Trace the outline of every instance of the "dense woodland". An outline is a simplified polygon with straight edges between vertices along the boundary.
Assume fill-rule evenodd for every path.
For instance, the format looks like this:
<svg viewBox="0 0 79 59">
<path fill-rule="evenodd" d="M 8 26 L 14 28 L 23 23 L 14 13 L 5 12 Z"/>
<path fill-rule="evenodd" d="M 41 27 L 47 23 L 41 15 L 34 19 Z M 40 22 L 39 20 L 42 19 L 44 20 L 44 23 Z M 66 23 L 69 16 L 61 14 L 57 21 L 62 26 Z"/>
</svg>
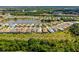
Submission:
<svg viewBox="0 0 79 59">
<path fill-rule="evenodd" d="M 30 51 L 37 52 L 71 52 L 69 51 L 74 52 L 79 51 L 79 39 L 78 38 L 70 41 L 68 40 L 49 40 L 51 41 L 43 40 L 35 39 L 31 39 L 27 41 L 23 41 L 13 40 L 0 40 L 0 51 L 25 51 L 32 52 Z"/>
</svg>

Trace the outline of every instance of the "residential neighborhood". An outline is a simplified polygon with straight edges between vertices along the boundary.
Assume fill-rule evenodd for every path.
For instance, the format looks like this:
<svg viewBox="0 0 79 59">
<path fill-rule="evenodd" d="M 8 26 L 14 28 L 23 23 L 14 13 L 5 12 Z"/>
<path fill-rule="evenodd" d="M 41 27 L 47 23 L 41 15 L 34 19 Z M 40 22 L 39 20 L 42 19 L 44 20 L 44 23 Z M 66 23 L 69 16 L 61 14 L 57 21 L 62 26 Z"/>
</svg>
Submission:
<svg viewBox="0 0 79 59">
<path fill-rule="evenodd" d="M 8 9 L 1 9 L 0 12 L 0 33 L 53 33 L 59 31 L 63 31 L 72 25 L 76 22 L 79 22 L 77 20 L 79 19 L 78 14 L 74 15 L 75 12 L 74 10 L 74 13 L 70 13 L 68 14 L 67 12 L 67 15 L 64 11 L 63 13 L 61 9 L 61 11 L 57 11 L 57 8 L 56 11 L 49 13 L 44 13 L 44 11 L 43 9 L 43 13 L 39 14 L 39 13 L 36 15 L 34 14 L 38 12 L 38 10 L 34 10 L 28 11 L 26 12 L 25 10 L 27 9 L 20 9 L 16 10 L 18 9 L 11 10 L 13 9 L 8 10 L 10 9 L 6 10 Z M 28 15 L 25 15 L 27 14 L 28 12 Z M 64 8 L 63 10 L 65 10 Z M 70 12 L 69 10 L 68 12 Z M 26 14 L 24 14 L 25 12 Z M 31 13 L 33 14 L 30 14 Z"/>
<path fill-rule="evenodd" d="M 51 33 L 56 32 L 60 30 L 62 31 L 69 27 L 75 23 L 77 22 L 64 22 L 56 25 L 52 25 L 48 26 L 48 24 L 44 23 L 46 24 L 44 24 L 40 22 L 37 23 L 35 20 L 30 21 L 32 20 L 28 21 L 30 20 L 22 22 L 23 20 L 18 21 L 18 19 L 15 23 L 15 21 L 10 21 L 7 23 L 1 23 L 0 26 L 0 33 L 5 32 L 6 33 L 10 32 L 11 33 L 17 33 L 15 32 L 19 33 L 17 32 L 23 33 L 21 32 L 25 33 L 29 33 L 33 32 L 40 33 Z M 27 23 L 28 22 L 30 23 Z"/>
<path fill-rule="evenodd" d="M 79 52 L 79 6 L 3 6 L 1 7 L 0 5 L 0 51 L 2 52 L 7 51 L 5 52 L 10 51 L 8 52 L 13 51 L 11 52 L 15 51 L 18 52 L 16 51 L 31 52 Z"/>
</svg>

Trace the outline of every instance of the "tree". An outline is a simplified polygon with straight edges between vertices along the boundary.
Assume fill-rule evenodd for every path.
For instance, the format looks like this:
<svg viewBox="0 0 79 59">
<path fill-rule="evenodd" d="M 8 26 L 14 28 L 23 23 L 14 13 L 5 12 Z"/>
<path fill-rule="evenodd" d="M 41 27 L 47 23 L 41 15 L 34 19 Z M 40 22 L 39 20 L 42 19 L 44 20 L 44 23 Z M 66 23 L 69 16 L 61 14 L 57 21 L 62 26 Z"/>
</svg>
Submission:
<svg viewBox="0 0 79 59">
<path fill-rule="evenodd" d="M 73 34 L 78 35 L 79 35 L 79 24 L 77 23 L 78 24 L 73 24 L 70 28 L 70 30 Z"/>
</svg>

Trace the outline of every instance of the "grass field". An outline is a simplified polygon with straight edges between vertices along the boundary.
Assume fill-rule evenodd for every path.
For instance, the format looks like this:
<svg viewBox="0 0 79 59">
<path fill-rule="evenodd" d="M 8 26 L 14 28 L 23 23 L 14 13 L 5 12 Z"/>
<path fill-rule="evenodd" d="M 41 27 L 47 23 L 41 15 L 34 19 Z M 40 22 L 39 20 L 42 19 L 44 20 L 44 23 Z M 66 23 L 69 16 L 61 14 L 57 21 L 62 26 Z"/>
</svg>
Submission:
<svg viewBox="0 0 79 59">
<path fill-rule="evenodd" d="M 55 39 L 59 40 L 57 39 L 61 40 L 65 40 L 74 39 L 74 37 L 72 37 L 70 32 L 68 31 L 59 31 L 61 32 L 49 33 L 33 33 L 21 34 L 0 34 L 0 40 L 27 40 L 31 38 L 38 39 L 42 39 L 49 40 L 53 39 L 51 40 Z"/>
</svg>

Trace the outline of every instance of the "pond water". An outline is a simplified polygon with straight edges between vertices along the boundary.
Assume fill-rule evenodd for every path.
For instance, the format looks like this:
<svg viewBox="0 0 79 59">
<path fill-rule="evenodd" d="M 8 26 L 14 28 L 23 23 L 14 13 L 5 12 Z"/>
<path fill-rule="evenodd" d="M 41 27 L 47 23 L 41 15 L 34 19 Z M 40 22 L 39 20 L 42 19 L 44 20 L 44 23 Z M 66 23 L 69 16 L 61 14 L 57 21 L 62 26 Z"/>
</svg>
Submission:
<svg viewBox="0 0 79 59">
<path fill-rule="evenodd" d="M 10 20 L 6 22 L 9 24 L 38 24 L 42 22 L 39 20 L 19 20 L 21 19 L 14 21 L 15 20 Z"/>
</svg>

